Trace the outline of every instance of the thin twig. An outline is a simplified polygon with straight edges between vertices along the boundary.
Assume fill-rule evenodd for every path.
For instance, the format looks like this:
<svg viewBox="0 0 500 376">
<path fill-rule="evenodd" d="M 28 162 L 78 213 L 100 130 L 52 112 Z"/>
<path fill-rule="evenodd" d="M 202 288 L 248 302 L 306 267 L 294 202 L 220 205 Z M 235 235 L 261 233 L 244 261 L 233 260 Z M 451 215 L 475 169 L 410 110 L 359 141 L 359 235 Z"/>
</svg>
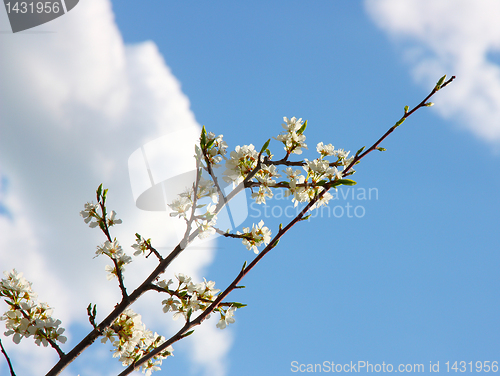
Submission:
<svg viewBox="0 0 500 376">
<path fill-rule="evenodd" d="M 8 355 L 7 354 L 6 350 L 5 350 L 1 341 L 0 339 L 0 345 L 1 351 L 6 359 L 8 364 L 11 375 L 12 376 L 16 376 L 10 359 Z"/>
<path fill-rule="evenodd" d="M 144 257 L 147 258 L 152 254 L 153 254 L 157 257 L 160 262 L 164 259 L 163 258 L 159 252 L 146 241 L 146 247 L 150 252 L 149 254 Z"/>
<path fill-rule="evenodd" d="M 452 82 L 456 77 L 452 76 L 449 80 L 445 82 L 440 86 L 436 85 L 429 95 L 416 106 L 411 110 L 405 113 L 401 119 L 393 126 L 378 140 L 368 149 L 362 153 L 356 156 L 353 160 L 343 171 L 343 176 L 346 176 L 350 169 L 363 158 L 378 147 L 382 141 L 398 127 L 407 118 L 420 108 L 425 107 L 429 99 L 440 90 Z"/>
<path fill-rule="evenodd" d="M 37 332 L 44 335 L 44 339 L 51 345 L 51 347 L 55 349 L 58 354 L 61 359 L 65 354 L 57 344 L 55 341 L 50 338 L 47 337 L 47 333 L 43 332 L 41 329 L 37 329 Z M 19 311 L 20 311 L 23 316 L 26 320 L 31 321 L 29 316 L 26 312 L 20 305 L 16 304 L 12 305 L 14 306 L 12 307 Z"/>
<path fill-rule="evenodd" d="M 107 221 L 107 216 L 105 204 L 105 194 L 104 192 L 101 199 L 98 194 L 98 202 L 101 208 L 102 216 L 102 222 L 103 226 L 99 226 L 111 244 L 113 242 L 110 235 L 109 228 Z M 123 299 L 126 299 L 128 295 L 124 284 L 122 272 L 117 260 L 111 257 L 112 260 L 115 267 L 116 273 Z"/>
</svg>

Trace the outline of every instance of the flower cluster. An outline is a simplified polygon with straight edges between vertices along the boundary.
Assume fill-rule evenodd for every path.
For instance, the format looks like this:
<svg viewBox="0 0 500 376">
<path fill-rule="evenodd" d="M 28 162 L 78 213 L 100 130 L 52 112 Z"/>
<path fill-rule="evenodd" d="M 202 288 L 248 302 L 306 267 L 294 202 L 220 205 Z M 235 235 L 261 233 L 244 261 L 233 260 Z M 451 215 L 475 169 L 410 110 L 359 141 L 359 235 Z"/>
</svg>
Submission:
<svg viewBox="0 0 500 376">
<path fill-rule="evenodd" d="M 211 165 L 215 167 L 219 167 L 221 165 L 218 165 L 226 155 L 227 143 L 223 139 L 223 134 L 216 137 L 214 133 L 210 132 L 204 134 L 205 140 L 200 139 L 200 146 L 206 148 L 206 152 L 205 155 Z M 202 161 L 202 149 L 197 145 L 195 146 L 196 156 L 197 160 Z M 203 139 L 203 132 L 202 137 Z"/>
<path fill-rule="evenodd" d="M 80 215 L 84 218 L 85 223 L 89 224 L 89 227 L 94 228 L 98 226 L 102 222 L 102 218 L 97 212 L 99 205 L 89 202 L 84 205 L 85 209 L 80 211 Z M 116 218 L 116 211 L 111 211 L 106 219 L 106 223 L 108 227 L 118 224 L 122 224 L 122 220 Z"/>
<path fill-rule="evenodd" d="M 141 316 L 130 309 L 126 309 L 103 334 L 102 343 L 111 342 L 115 349 L 113 357 L 118 358 L 124 366 L 128 366 L 135 362 L 158 347 L 165 342 L 165 338 L 162 336 L 147 330 L 141 320 Z M 173 350 L 172 346 L 168 346 L 165 350 L 157 354 L 141 366 L 142 372 L 149 376 L 154 371 L 159 370 L 163 360 L 169 356 L 173 356 Z"/>
<path fill-rule="evenodd" d="M 186 188 L 184 192 L 180 194 L 171 204 L 168 204 L 172 211 L 170 214 L 171 217 L 178 216 L 187 219 L 187 215 L 189 211 L 192 207 L 194 202 L 194 187 L 189 187 L 191 188 Z M 203 198 L 209 197 L 213 202 L 217 203 L 218 199 L 217 190 L 214 184 L 211 180 L 207 180 L 201 176 L 198 183 L 196 194 L 196 199 L 197 201 Z"/>
<path fill-rule="evenodd" d="M 321 142 L 317 144 L 317 152 L 320 153 L 320 157 L 311 161 L 304 159 L 305 164 L 303 168 L 307 176 L 301 175 L 301 170 L 287 167 L 286 174 L 289 181 L 289 190 L 285 192 L 285 196 L 293 196 L 292 200 L 295 206 L 300 202 L 309 202 L 326 189 L 321 184 L 333 182 L 342 178 L 346 167 L 353 161 L 354 156 L 348 157 L 349 153 L 341 149 L 336 150 L 332 144 L 325 145 Z M 321 197 L 310 209 L 314 209 L 322 205 L 326 205 L 332 197 L 327 191 Z M 332 163 L 324 157 L 329 156 L 336 156 L 338 160 Z M 354 173 L 354 169 L 350 169 L 348 175 Z M 344 167 L 344 170 L 339 170 L 340 165 Z"/>
<path fill-rule="evenodd" d="M 23 277 L 23 273 L 19 273 L 14 269 L 10 271 L 4 271 L 5 278 L 0 281 L 0 296 L 4 296 L 6 303 L 11 307 L 0 319 L 6 321 L 6 336 L 13 335 L 13 340 L 17 345 L 23 337 L 28 337 L 33 336 L 37 345 L 48 346 L 49 341 L 65 343 L 67 338 L 61 334 L 66 330 L 60 326 L 61 321 L 52 317 L 52 309 L 45 303 L 38 302 L 36 293 L 32 289 L 31 284 Z"/>
<path fill-rule="evenodd" d="M 343 149 L 334 149 L 334 146 L 332 144 L 324 145 L 323 142 L 319 142 L 316 149 L 319 154 L 320 152 L 320 159 L 324 161 L 324 157 L 329 156 L 337 156 L 337 161 L 333 163 L 337 166 L 343 165 L 345 169 L 354 159 L 354 156 L 349 157 L 350 151 L 346 151 Z M 351 169 L 349 175 L 355 171 Z"/>
<path fill-rule="evenodd" d="M 247 248 L 249 250 L 253 249 L 254 253 L 257 254 L 259 252 L 257 247 L 263 244 L 268 245 L 271 239 L 271 232 L 268 227 L 264 226 L 264 222 L 262 219 L 257 226 L 253 223 L 251 231 L 249 227 L 243 229 L 243 233 L 237 232 L 238 235 L 242 235 L 242 242 Z"/>
<path fill-rule="evenodd" d="M 226 162 L 226 170 L 223 178 L 226 182 L 235 184 L 236 185 L 242 182 L 250 172 L 254 170 L 258 162 L 259 154 L 251 143 L 251 145 L 237 146 L 234 151 L 230 153 L 230 158 Z M 274 197 L 270 187 L 275 185 L 276 183 L 275 179 L 281 176 L 276 166 L 262 164 L 260 169 L 250 181 L 255 181 L 255 179 L 260 183 L 258 192 L 252 193 L 252 198 L 255 198 L 257 203 L 265 203 L 265 199 Z"/>
<path fill-rule="evenodd" d="M 302 154 L 302 148 L 308 149 L 306 143 L 304 142 L 306 138 L 303 134 L 307 124 L 307 122 L 304 123 L 301 118 L 297 120 L 294 116 L 290 119 L 284 117 L 285 124 L 283 122 L 282 127 L 286 130 L 279 135 L 275 139 L 282 142 L 285 145 L 284 148 L 288 154 L 292 153 L 297 154 Z"/>
<path fill-rule="evenodd" d="M 136 243 L 131 246 L 135 251 L 133 256 L 137 256 L 141 254 L 144 254 L 146 250 L 149 250 L 151 245 L 151 239 L 144 239 L 140 234 L 136 233 Z"/>
<path fill-rule="evenodd" d="M 278 170 L 275 165 L 262 165 L 260 169 L 255 176 L 255 177 L 260 184 L 258 192 L 252 192 L 252 198 L 254 198 L 258 204 L 266 204 L 266 198 L 273 198 L 273 193 L 269 187 L 273 186 L 277 183 L 274 179 L 281 176 L 278 172 Z"/>
<path fill-rule="evenodd" d="M 85 209 L 81 211 L 80 210 L 80 215 L 84 218 L 84 222 L 88 224 L 92 228 L 96 227 L 98 224 L 98 218 L 100 221 L 100 216 L 97 214 L 98 204 L 90 203 L 92 202 L 88 202 L 84 205 Z"/>
<path fill-rule="evenodd" d="M 187 321 L 194 312 L 199 310 L 204 311 L 216 298 L 220 290 L 214 288 L 216 282 L 204 280 L 202 283 L 194 284 L 191 278 L 183 274 L 178 274 L 174 277 L 177 279 L 177 286 L 175 290 L 170 287 L 175 282 L 171 279 L 168 281 L 165 280 L 158 282 L 158 286 L 165 290 L 171 297 L 162 301 L 164 313 L 170 312 L 174 312 L 173 319 L 176 320 L 182 316 Z M 233 317 L 236 307 L 231 307 L 227 309 L 220 306 L 214 310 L 221 313 L 221 319 L 217 325 L 220 329 L 224 329 L 228 323 L 234 323 L 235 319 Z M 224 326 L 222 323 L 224 320 Z"/>
<path fill-rule="evenodd" d="M 215 214 L 216 205 L 211 205 L 197 204 L 196 208 L 199 209 L 206 206 L 205 212 L 201 214 L 197 212 L 193 219 L 198 227 L 200 238 L 207 237 L 215 233 L 215 229 L 213 227 L 216 223 L 217 217 Z M 194 205 L 195 197 L 194 187 L 192 187 L 187 189 L 182 193 L 170 204 L 168 204 L 172 211 L 169 215 L 173 217 L 176 216 L 184 218 L 187 222 L 187 215 Z M 212 181 L 203 178 L 203 176 L 200 176 L 197 187 L 196 196 L 196 202 L 204 198 L 210 198 L 212 202 L 217 203 L 218 199 L 217 189 Z"/>
<path fill-rule="evenodd" d="M 199 232 L 198 236 L 201 238 L 206 238 L 216 233 L 216 231 L 214 227 L 217 221 L 217 217 L 215 213 L 216 207 L 215 205 L 208 205 L 205 213 L 195 217 L 195 222 L 198 227 Z"/>
<path fill-rule="evenodd" d="M 124 270 L 124 266 L 132 262 L 132 258 L 125 253 L 116 238 L 113 242 L 106 240 L 102 246 L 98 246 L 96 252 L 96 257 L 102 254 L 106 255 L 110 258 L 116 261 L 116 264 L 122 273 Z M 110 273 L 107 275 L 107 279 L 110 280 L 117 276 L 117 271 L 115 266 L 107 265 L 105 268 L 105 270 Z"/>
<path fill-rule="evenodd" d="M 286 172 L 287 177 L 289 180 L 289 189 L 285 193 L 285 197 L 291 196 L 293 195 L 292 201 L 295 207 L 297 206 L 299 202 L 303 202 L 311 200 L 310 193 L 308 188 L 304 186 L 299 186 L 296 184 L 304 184 L 306 179 L 305 179 L 304 175 L 301 175 L 301 170 L 297 169 L 295 170 L 291 167 L 287 167 Z"/>
<path fill-rule="evenodd" d="M 221 317 L 219 321 L 216 326 L 216 327 L 220 329 L 224 329 L 228 324 L 236 322 L 235 321 L 234 317 L 234 312 L 236 308 L 232 306 L 227 309 L 228 310 L 222 311 L 221 309 Z"/>
<path fill-rule="evenodd" d="M 255 149 L 254 145 L 250 144 L 251 145 L 236 146 L 235 150 L 230 153 L 230 158 L 226 162 L 226 169 L 223 179 L 228 183 L 232 182 L 236 185 L 242 182 L 251 171 L 256 167 L 259 153 Z"/>
</svg>

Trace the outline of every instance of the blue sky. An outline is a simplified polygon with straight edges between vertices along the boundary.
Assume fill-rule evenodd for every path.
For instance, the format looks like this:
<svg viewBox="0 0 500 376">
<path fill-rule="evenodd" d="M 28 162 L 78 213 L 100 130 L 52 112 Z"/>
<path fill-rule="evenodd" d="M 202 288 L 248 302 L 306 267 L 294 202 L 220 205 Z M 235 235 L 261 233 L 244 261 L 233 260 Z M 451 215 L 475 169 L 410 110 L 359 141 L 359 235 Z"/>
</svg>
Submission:
<svg viewBox="0 0 500 376">
<path fill-rule="evenodd" d="M 353 152 L 375 141 L 402 116 L 404 105 L 414 106 L 424 98 L 442 74 L 456 75 L 458 79 L 432 99 L 437 105 L 417 111 L 382 144 L 388 151 L 369 154 L 355 170 L 356 187 L 339 191 L 339 199 L 330 202 L 331 214 L 298 224 L 244 281 L 245 288 L 230 298 L 249 305 L 236 313 L 236 323 L 221 332 L 210 321 L 187 341 L 174 346 L 175 357 L 165 361 L 161 375 L 186 371 L 193 375 L 289 375 L 293 360 L 299 364 L 367 362 L 374 364 L 425 364 L 440 362 L 440 372 L 446 372 L 446 361 L 499 361 L 499 221 L 500 69 L 497 58 L 500 47 L 499 7 L 496 2 L 406 1 L 326 2 L 260 1 L 249 4 L 227 2 L 182 4 L 159 2 L 85 0 L 66 15 L 27 33 L 0 33 L 1 71 L 0 172 L 8 184 L 0 192 L 1 221 L 0 261 L 2 268 L 23 270 L 42 300 L 47 300 L 67 326 L 73 345 L 89 330 L 84 309 L 90 301 L 98 303 L 102 317 L 119 298 L 116 286 L 105 279 L 105 260 L 93 259 L 95 246 L 104 239 L 86 227 L 77 215 L 101 181 L 110 188 L 110 203 L 124 223 L 116 235 L 126 246 L 138 230 L 163 246 L 173 243 L 165 213 L 142 212 L 134 205 L 127 160 L 136 149 L 174 131 L 203 125 L 224 137 L 230 147 L 252 143 L 258 147 L 281 131 L 282 116 L 308 118 L 306 159 L 316 158 L 315 145 L 321 141 Z M 176 271 L 215 281 L 220 289 L 230 282 L 244 262 L 255 257 L 238 240 L 218 239 L 205 248 L 199 247 L 178 262 Z M 68 375 L 104 375 L 118 373 L 122 366 L 102 346 L 95 345 L 67 371 Z M 156 295 L 135 307 L 148 326 L 165 335 L 176 328 L 162 312 Z M 30 352 L 48 370 L 54 359 L 46 357 L 50 349 L 35 349 L 28 339 L 19 349 L 8 338 L 2 341 L 17 361 Z M 136 259 L 126 280 L 132 287 L 152 265 Z M 281 213 L 290 203 L 284 200 L 269 201 L 269 213 Z M 263 218 L 273 231 L 288 218 Z M 273 140 L 271 150 L 280 158 L 283 146 Z M 9 30 L 6 15 L 1 13 L 1 30 Z M 36 374 L 44 373 L 21 364 L 19 369 Z M 260 220 L 248 217 L 243 227 Z M 347 205 L 358 211 L 347 216 Z"/>
</svg>

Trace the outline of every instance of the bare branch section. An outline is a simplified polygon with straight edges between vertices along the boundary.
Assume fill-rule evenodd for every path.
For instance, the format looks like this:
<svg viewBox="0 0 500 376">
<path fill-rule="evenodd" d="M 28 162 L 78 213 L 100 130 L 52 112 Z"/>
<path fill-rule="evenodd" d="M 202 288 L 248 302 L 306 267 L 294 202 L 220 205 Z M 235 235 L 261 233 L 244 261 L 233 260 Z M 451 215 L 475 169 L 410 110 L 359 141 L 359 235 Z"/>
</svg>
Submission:
<svg viewBox="0 0 500 376">
<path fill-rule="evenodd" d="M 5 349 L 4 348 L 2 343 L 0 339 L 0 347 L 1 351 L 4 355 L 5 358 L 8 364 L 11 376 L 16 376 L 11 362 Z"/>
</svg>

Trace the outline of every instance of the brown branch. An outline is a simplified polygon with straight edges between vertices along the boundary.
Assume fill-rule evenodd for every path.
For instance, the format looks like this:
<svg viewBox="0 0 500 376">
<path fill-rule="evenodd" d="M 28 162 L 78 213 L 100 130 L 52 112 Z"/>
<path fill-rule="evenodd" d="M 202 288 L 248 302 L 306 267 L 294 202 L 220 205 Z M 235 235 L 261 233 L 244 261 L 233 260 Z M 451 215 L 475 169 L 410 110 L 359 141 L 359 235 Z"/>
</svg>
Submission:
<svg viewBox="0 0 500 376">
<path fill-rule="evenodd" d="M 207 171 L 211 177 L 213 181 L 218 193 L 224 204 L 225 206 L 227 203 L 227 199 L 218 182 L 218 180 L 213 169 L 209 159 L 206 153 L 208 151 L 206 150 L 202 150 L 202 153 L 204 157 L 207 168 Z"/>
<path fill-rule="evenodd" d="M 43 335 L 44 339 L 51 345 L 51 347 L 55 349 L 58 354 L 61 359 L 65 354 L 57 344 L 55 341 L 50 338 L 46 337 L 49 335 L 41 329 L 37 329 L 38 336 L 39 335 Z M 21 306 L 17 304 L 12 305 L 16 310 L 20 311 L 24 318 L 27 319 L 32 325 L 32 320 L 30 320 L 30 316 L 26 312 Z"/>
<path fill-rule="evenodd" d="M 148 255 L 145 256 L 145 258 L 147 258 L 152 254 L 153 254 L 157 257 L 160 262 L 164 259 L 163 258 L 159 252 L 153 247 L 152 248 L 151 244 L 146 241 L 146 248 L 150 251 Z"/>
<path fill-rule="evenodd" d="M 4 355 L 8 364 L 11 376 L 16 376 L 11 362 L 10 359 L 7 354 L 6 350 L 5 350 L 1 341 L 0 339 L 0 345 L 1 351 Z"/>
<path fill-rule="evenodd" d="M 107 238 L 110 243 L 113 243 L 109 232 L 109 228 L 107 222 L 107 215 L 106 211 L 105 200 L 106 191 L 105 189 L 103 194 L 102 192 L 102 199 L 97 195 L 98 202 L 101 208 L 102 216 L 101 222 L 103 226 L 99 226 Z M 115 267 L 117 279 L 118 279 L 119 285 L 122 295 L 122 299 L 127 299 L 127 292 L 124 284 L 122 272 L 117 260 L 111 257 L 112 260 Z"/>
<path fill-rule="evenodd" d="M 452 76 L 450 79 L 440 85 L 436 85 L 429 95 L 416 106 L 411 110 L 406 112 L 400 120 L 393 126 L 378 140 L 368 149 L 362 153 L 358 155 L 356 155 L 352 162 L 343 170 L 343 176 L 346 176 L 350 169 L 356 164 L 363 158 L 378 147 L 382 141 L 386 138 L 411 115 L 419 109 L 426 106 L 429 99 L 440 90 L 452 82 L 457 76 Z"/>
</svg>

